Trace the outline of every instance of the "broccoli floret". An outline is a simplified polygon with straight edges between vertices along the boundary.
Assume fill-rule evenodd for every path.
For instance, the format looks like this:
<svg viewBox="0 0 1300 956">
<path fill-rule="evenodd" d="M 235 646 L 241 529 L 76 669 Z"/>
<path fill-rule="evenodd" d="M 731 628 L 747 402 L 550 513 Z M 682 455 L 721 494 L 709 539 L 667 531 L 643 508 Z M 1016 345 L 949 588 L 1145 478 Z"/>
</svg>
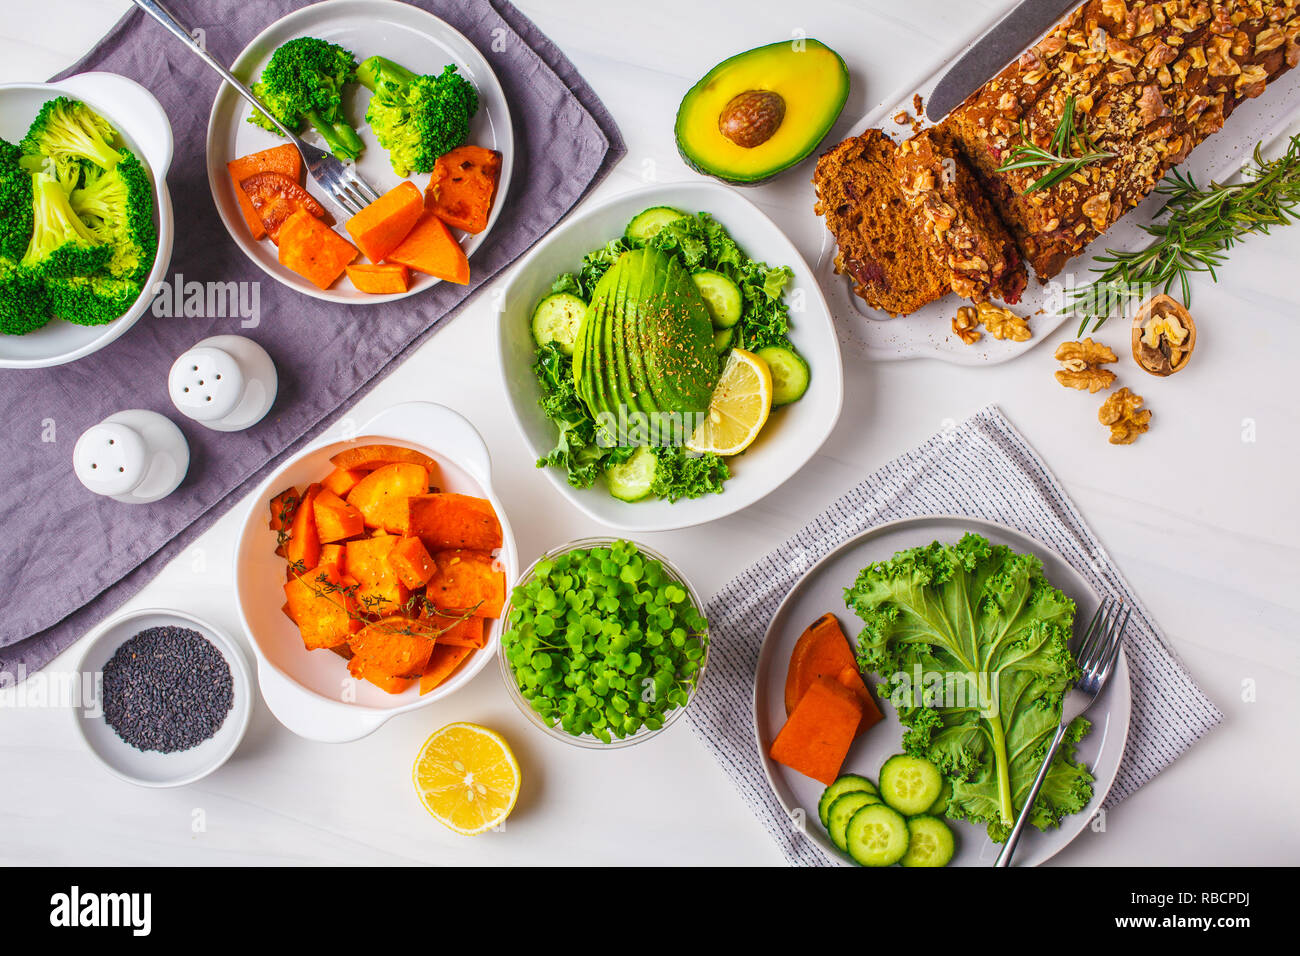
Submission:
<svg viewBox="0 0 1300 956">
<path fill-rule="evenodd" d="M 478 98 L 474 86 L 458 73 L 454 65 L 447 65 L 441 74 L 420 76 L 386 58 L 373 55 L 361 64 L 357 72 L 358 80 L 373 94 L 365 117 L 380 144 L 388 151 L 392 167 L 399 176 L 407 176 L 413 171 L 426 173 L 432 170 L 438 157 L 464 143 L 468 135 L 470 122 L 478 107 Z"/>
<path fill-rule="evenodd" d="M 71 207 L 67 193 L 57 180 L 45 174 L 37 174 L 32 177 L 34 219 L 32 236 L 20 263 L 42 277 L 49 278 L 78 275 L 85 276 L 93 274 L 108 264 L 113 248 L 101 241 L 77 215 Z"/>
<path fill-rule="evenodd" d="M 356 80 L 356 62 L 352 53 L 337 45 L 316 38 L 304 37 L 288 41 L 275 51 L 252 91 L 276 119 L 295 132 L 300 131 L 306 121 L 318 132 L 336 157 L 345 161 L 356 160 L 365 145 L 343 114 L 342 92 L 345 85 Z M 255 111 L 248 121 L 273 132 L 280 133 L 261 113 Z"/>
<path fill-rule="evenodd" d="M 107 324 L 126 313 L 144 288 L 140 282 L 103 275 L 89 276 L 73 276 L 49 280 L 46 284 L 51 300 L 51 310 L 54 315 L 78 325 L 91 326 Z"/>
<path fill-rule="evenodd" d="M 119 162 L 120 154 L 112 144 L 117 139 L 117 132 L 110 123 L 82 102 L 59 96 L 45 103 L 33 121 L 20 145 L 28 168 L 34 171 L 45 165 L 46 160 L 53 161 L 58 170 L 57 178 L 66 183 L 75 171 L 71 164 L 86 161 L 108 170 Z"/>
<path fill-rule="evenodd" d="M 121 161 L 111 170 L 86 170 L 84 186 L 70 194 L 70 205 L 76 214 L 88 223 L 91 231 L 98 239 L 112 248 L 107 270 L 112 277 L 142 282 L 152 268 L 157 247 L 157 237 L 153 215 L 153 191 L 147 172 L 137 157 L 123 148 Z"/>
<path fill-rule="evenodd" d="M 0 257 L 16 261 L 21 259 L 31 238 L 33 222 L 31 176 L 19 163 L 22 150 L 17 146 L 0 138 Z"/>
<path fill-rule="evenodd" d="M 42 327 L 50 320 L 52 314 L 50 294 L 44 283 L 40 278 L 11 259 L 0 257 L 0 334 L 11 335 L 23 335 Z"/>
</svg>

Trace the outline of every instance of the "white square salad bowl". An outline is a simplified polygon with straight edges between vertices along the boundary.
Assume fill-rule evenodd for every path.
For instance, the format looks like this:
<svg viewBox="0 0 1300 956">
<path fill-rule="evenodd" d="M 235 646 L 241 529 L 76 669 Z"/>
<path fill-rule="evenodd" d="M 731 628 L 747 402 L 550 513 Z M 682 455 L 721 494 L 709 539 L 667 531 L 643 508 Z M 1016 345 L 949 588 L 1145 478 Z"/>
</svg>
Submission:
<svg viewBox="0 0 1300 956">
<path fill-rule="evenodd" d="M 336 433 L 322 437 L 279 467 L 258 489 L 247 508 L 235 557 L 235 586 L 238 611 L 256 657 L 258 682 L 267 705 L 281 723 L 301 737 L 326 742 L 347 742 L 368 735 L 394 715 L 423 707 L 449 696 L 468 683 L 496 655 L 502 621 L 493 620 L 487 640 L 449 680 L 422 696 L 416 685 L 399 694 L 390 694 L 373 685 L 350 677 L 344 659 L 328 650 L 307 651 L 294 624 L 283 614 L 285 561 L 274 553 L 278 538 L 268 525 L 270 498 L 288 486 L 303 487 L 322 478 L 333 468 L 328 459 L 350 445 L 382 443 L 411 447 L 434 458 L 440 465 L 444 490 L 486 498 L 492 505 L 502 526 L 503 546 L 498 558 L 510 585 L 518 575 L 517 550 L 503 507 L 491 489 L 490 459 L 486 445 L 476 429 L 460 413 L 433 403 L 414 402 L 396 405 L 380 413 L 344 439 Z"/>
<path fill-rule="evenodd" d="M 813 273 L 793 244 L 758 207 L 727 186 L 704 181 L 650 186 L 630 191 L 589 209 L 560 225 L 538 245 L 515 273 L 505 291 L 498 314 L 498 340 L 500 365 L 512 412 L 531 454 L 540 459 L 556 445 L 557 431 L 538 406 L 541 391 L 532 371 L 536 348 L 530 328 L 531 312 L 560 273 L 576 272 L 585 254 L 622 235 L 627 224 L 637 213 L 654 206 L 670 206 L 687 213 L 708 212 L 725 227 L 746 254 L 771 266 L 789 265 L 795 275 L 785 292 L 791 307 L 790 339 L 811 368 L 811 384 L 801 400 L 776 410 L 753 445 L 741 455 L 728 460 L 732 474 L 722 493 L 671 503 L 665 500 L 619 501 L 599 481 L 589 489 L 572 488 L 559 468 L 542 469 L 555 488 L 579 510 L 605 525 L 626 532 L 664 531 L 697 525 L 733 514 L 761 499 L 797 473 L 819 449 L 838 420 L 843 398 L 843 378 L 838 338 L 826 303 Z"/>
<path fill-rule="evenodd" d="M 166 180 L 173 154 L 173 135 L 167 115 L 155 97 L 137 82 L 110 72 L 86 72 L 49 84 L 0 84 L 0 135 L 17 144 L 45 102 L 60 95 L 82 100 L 114 125 L 124 142 L 146 166 L 153 183 L 158 246 L 154 264 L 139 296 L 124 315 L 101 326 L 81 326 L 55 318 L 39 329 L 22 336 L 0 336 L 0 368 L 29 368 L 48 367 L 71 362 L 101 349 L 128 331 L 150 307 L 157 284 L 163 279 L 170 265 L 174 235 L 172 206 Z"/>
</svg>

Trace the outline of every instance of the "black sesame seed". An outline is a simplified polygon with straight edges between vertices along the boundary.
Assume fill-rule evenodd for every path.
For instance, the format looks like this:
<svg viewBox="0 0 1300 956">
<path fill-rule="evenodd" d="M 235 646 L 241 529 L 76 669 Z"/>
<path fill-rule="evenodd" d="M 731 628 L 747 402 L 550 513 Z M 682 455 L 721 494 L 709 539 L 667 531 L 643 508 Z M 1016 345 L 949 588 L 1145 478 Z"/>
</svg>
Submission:
<svg viewBox="0 0 1300 956">
<path fill-rule="evenodd" d="M 146 629 L 123 643 L 103 668 L 103 710 L 105 719 L 123 741 L 140 750 L 167 753 L 188 750 L 217 734 L 233 704 L 233 682 L 228 664 L 220 651 L 198 632 L 190 629 L 169 626 Z"/>
</svg>

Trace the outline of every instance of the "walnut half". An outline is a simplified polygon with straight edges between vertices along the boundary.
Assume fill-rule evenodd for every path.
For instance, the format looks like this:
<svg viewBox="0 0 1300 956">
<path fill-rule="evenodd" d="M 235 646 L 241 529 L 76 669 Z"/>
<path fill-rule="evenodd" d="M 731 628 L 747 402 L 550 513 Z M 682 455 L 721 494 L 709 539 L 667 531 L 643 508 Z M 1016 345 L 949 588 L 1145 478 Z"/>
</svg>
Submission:
<svg viewBox="0 0 1300 956">
<path fill-rule="evenodd" d="M 990 302 L 981 302 L 976 305 L 978 317 L 990 335 L 999 340 L 1010 339 L 1015 342 L 1028 341 L 1032 335 L 1025 318 L 1020 316 L 1008 309 L 995 305 Z"/>
<path fill-rule="evenodd" d="M 1063 366 L 1055 372 L 1056 379 L 1063 386 L 1082 390 L 1086 389 L 1092 394 L 1110 387 L 1115 381 L 1115 373 L 1100 366 L 1118 361 L 1117 356 L 1110 348 L 1089 338 L 1077 342 L 1066 342 L 1058 346 L 1054 356 Z"/>
<path fill-rule="evenodd" d="M 952 330 L 965 345 L 973 345 L 981 339 L 982 335 L 979 330 L 979 321 L 976 309 L 970 305 L 958 308 L 956 316 L 952 320 Z"/>
<path fill-rule="evenodd" d="M 1099 410 L 1098 417 L 1100 423 L 1110 427 L 1109 443 L 1114 444 L 1132 444 L 1140 434 L 1148 431 L 1151 411 L 1142 409 L 1143 398 L 1126 387 L 1122 387 L 1107 398 Z"/>
</svg>

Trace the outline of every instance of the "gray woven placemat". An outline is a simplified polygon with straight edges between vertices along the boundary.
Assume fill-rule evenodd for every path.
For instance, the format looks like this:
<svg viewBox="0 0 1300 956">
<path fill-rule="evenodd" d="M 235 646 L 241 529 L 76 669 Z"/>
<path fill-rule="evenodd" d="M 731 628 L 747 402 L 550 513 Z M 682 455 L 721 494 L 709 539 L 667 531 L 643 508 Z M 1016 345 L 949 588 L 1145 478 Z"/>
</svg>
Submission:
<svg viewBox="0 0 1300 956">
<path fill-rule="evenodd" d="M 828 856 L 793 825 L 767 783 L 753 732 L 752 699 L 760 644 L 779 603 L 812 565 L 846 541 L 877 525 L 906 518 L 937 514 L 965 515 L 1001 522 L 1045 543 L 1076 568 L 1098 593 L 1118 596 L 1135 609 L 1125 637 L 1133 703 L 1128 740 L 1119 771 L 1104 805 L 1109 807 L 1129 796 L 1168 765 L 1222 719 L 1222 714 L 1190 677 L 1163 638 L 1149 614 L 1036 453 L 997 409 L 990 407 L 887 464 L 852 489 L 780 547 L 752 565 L 715 594 L 706 607 L 712 636 L 709 665 L 687 716 L 691 726 L 793 865 L 830 865 Z M 967 493 L 972 487 L 984 489 L 978 497 Z"/>
<path fill-rule="evenodd" d="M 0 408 L 10 432 L 0 464 L 1 563 L 6 570 L 4 614 L 0 619 L 0 672 L 12 679 L 39 668 L 138 591 L 171 559 L 262 479 L 280 458 L 311 440 L 433 334 L 434 329 L 561 220 L 624 154 L 623 142 L 612 119 L 570 62 L 530 21 L 504 0 L 414 0 L 465 34 L 488 59 L 510 102 L 517 151 L 508 204 L 472 261 L 473 279 L 468 288 L 443 282 L 417 297 L 380 305 L 346 307 L 309 298 L 267 279 L 226 234 L 209 194 L 204 162 L 208 115 L 220 79 L 143 12 L 134 9 L 80 62 L 62 75 L 103 69 L 137 79 L 158 97 L 174 126 L 175 160 L 168 177 L 178 231 L 168 282 L 260 282 L 261 323 L 256 329 L 242 329 L 240 317 L 164 318 L 147 313 L 129 333 L 96 354 L 50 370 L 0 370 Z M 192 452 L 190 474 L 176 493 L 153 505 L 124 505 L 89 493 L 72 474 L 72 448 L 79 434 L 109 414 L 128 408 L 150 408 L 168 415 L 184 430 Z M 270 415 L 245 432 L 219 434 L 180 417 L 167 398 L 167 373 L 173 359 L 206 335 L 244 333 L 267 348 L 280 371 L 280 392 Z M 167 0 L 183 23 L 203 31 L 207 48 L 228 64 L 263 27 L 303 3 L 289 0 Z"/>
</svg>

